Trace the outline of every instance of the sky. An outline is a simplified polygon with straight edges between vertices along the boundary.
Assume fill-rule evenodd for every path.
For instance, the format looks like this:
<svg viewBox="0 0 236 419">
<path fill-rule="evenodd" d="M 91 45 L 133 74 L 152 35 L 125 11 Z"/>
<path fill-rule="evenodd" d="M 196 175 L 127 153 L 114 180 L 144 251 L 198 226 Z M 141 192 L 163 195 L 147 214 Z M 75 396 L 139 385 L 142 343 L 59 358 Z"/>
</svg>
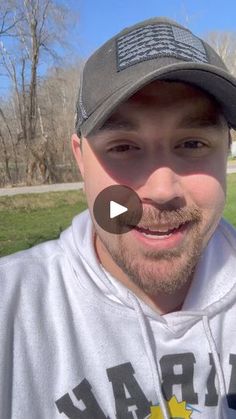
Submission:
<svg viewBox="0 0 236 419">
<path fill-rule="evenodd" d="M 175 20 L 183 25 L 188 27 L 195 35 L 204 37 L 209 31 L 234 31 L 236 34 L 236 0 L 130 0 L 55 0 L 68 8 L 72 11 L 73 20 L 68 28 L 69 41 L 72 47 L 63 49 L 63 55 L 62 64 L 65 62 L 69 63 L 74 61 L 78 57 L 84 61 L 89 55 L 110 38 L 126 27 L 148 18 L 156 16 L 164 16 Z M 10 86 L 8 78 L 0 70 L 0 97 L 3 98 L 9 91 Z M 39 75 L 43 76 L 52 64 L 47 57 L 46 60 L 40 60 Z M 60 56 L 60 46 L 58 50 Z"/>
<path fill-rule="evenodd" d="M 145 19 L 155 16 L 165 16 L 171 18 L 188 27 L 198 36 L 203 36 L 210 31 L 236 31 L 236 0 L 141 0 L 67 0 L 66 4 L 71 6 L 75 5 L 79 13 L 79 18 L 77 24 L 77 44 L 76 49 L 83 58 L 88 56 L 108 39 L 124 28 Z"/>
</svg>

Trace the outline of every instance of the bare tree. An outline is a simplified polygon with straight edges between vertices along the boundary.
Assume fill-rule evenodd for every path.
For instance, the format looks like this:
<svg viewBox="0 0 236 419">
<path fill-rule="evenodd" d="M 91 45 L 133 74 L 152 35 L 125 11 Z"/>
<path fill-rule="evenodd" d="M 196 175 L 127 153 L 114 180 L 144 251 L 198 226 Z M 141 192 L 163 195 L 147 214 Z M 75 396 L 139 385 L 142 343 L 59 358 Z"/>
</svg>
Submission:
<svg viewBox="0 0 236 419">
<path fill-rule="evenodd" d="M 222 31 L 215 31 L 207 34 L 205 38 L 207 42 L 211 45 L 223 60 L 230 72 L 236 77 L 236 32 Z M 236 140 L 236 131 L 231 129 L 231 135 L 233 140 Z"/>
<path fill-rule="evenodd" d="M 10 0 L 7 2 L 4 0 L 0 0 L 0 37 L 5 36 L 14 36 L 14 30 L 17 23 L 21 20 L 22 20 L 23 16 L 19 15 L 16 18 L 14 11 L 14 3 Z"/>
<path fill-rule="evenodd" d="M 211 45 L 220 56 L 223 60 L 231 73 L 235 75 L 236 75 L 236 32 L 235 32 L 214 31 L 207 34 L 205 38 L 207 42 Z"/>
<path fill-rule="evenodd" d="M 22 18 L 19 13 L 18 17 L 15 16 L 13 10 L 11 0 L 8 2 L 3 1 L 5 0 L 0 0 L 0 41 L 4 37 L 15 37 L 15 28 L 17 24 Z M 16 153 L 13 145 L 14 141 L 13 139 L 11 130 L 4 112 L 2 108 L 0 108 L 0 114 L 3 124 L 7 130 L 8 135 L 9 133 L 12 148 L 13 149 L 9 150 L 8 143 L 5 137 L 5 134 L 1 128 L 0 133 L 0 141 L 1 149 L 5 166 L 5 172 L 7 182 L 12 181 L 12 179 L 9 164 L 11 157 L 11 151 L 14 157 L 16 172 L 18 171 Z"/>
<path fill-rule="evenodd" d="M 0 50 L 2 58 L 2 63 L 11 81 L 13 89 L 13 97 L 16 116 L 18 120 L 18 141 L 24 142 L 27 177 L 27 184 L 31 184 L 38 168 L 45 182 L 49 179 L 46 177 L 47 170 L 47 160 L 45 157 L 47 153 L 48 143 L 48 137 L 45 131 L 39 103 L 38 102 L 39 66 L 57 58 L 56 45 L 63 45 L 65 37 L 65 31 L 67 26 L 69 11 L 64 7 L 58 4 L 53 0 L 11 0 L 11 6 L 14 2 L 14 40 L 10 43 L 1 41 L 0 46 Z"/>
<path fill-rule="evenodd" d="M 49 73 L 39 87 L 39 92 L 38 101 L 40 109 L 41 119 L 43 123 L 43 130 L 47 133 L 48 139 L 47 156 L 50 161 L 49 170 L 49 176 L 53 179 L 61 178 L 60 173 L 58 173 L 59 167 L 64 167 L 65 176 L 64 181 L 73 180 L 74 176 L 74 164 L 70 148 L 70 138 L 74 129 L 75 111 L 75 103 L 78 90 L 79 74 L 81 67 L 81 61 L 77 60 L 75 63 L 62 67 L 54 67 Z M 71 179 L 67 169 L 70 169 L 71 175 Z"/>
</svg>

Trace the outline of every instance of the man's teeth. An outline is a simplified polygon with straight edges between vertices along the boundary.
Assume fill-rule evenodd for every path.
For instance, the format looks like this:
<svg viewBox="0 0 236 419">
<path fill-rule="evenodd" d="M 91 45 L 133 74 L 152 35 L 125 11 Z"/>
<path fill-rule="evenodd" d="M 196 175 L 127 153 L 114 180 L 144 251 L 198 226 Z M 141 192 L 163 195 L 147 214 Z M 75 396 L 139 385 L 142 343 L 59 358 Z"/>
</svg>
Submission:
<svg viewBox="0 0 236 419">
<path fill-rule="evenodd" d="M 164 239 L 169 237 L 173 234 L 172 232 L 168 234 L 161 234 L 160 236 L 160 233 L 156 234 L 148 234 L 141 232 L 140 233 L 146 237 L 153 239 L 160 239 L 158 240 Z"/>
<path fill-rule="evenodd" d="M 180 224 L 179 226 L 175 227 L 170 228 L 172 229 L 160 230 L 156 230 L 149 228 L 136 227 L 137 231 L 138 231 L 144 236 L 153 239 L 164 239 L 169 237 L 173 235 L 181 226 Z"/>
</svg>

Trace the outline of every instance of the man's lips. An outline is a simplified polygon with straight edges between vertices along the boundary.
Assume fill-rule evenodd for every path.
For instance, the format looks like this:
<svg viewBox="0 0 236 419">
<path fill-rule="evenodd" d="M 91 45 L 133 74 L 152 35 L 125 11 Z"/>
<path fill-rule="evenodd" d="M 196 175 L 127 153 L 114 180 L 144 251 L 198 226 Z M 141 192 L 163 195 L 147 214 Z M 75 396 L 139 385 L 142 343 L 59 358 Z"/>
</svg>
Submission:
<svg viewBox="0 0 236 419">
<path fill-rule="evenodd" d="M 185 221 L 186 222 L 176 224 L 174 225 L 168 225 L 148 226 L 135 226 L 134 228 L 138 231 L 145 234 L 156 235 L 167 235 L 175 232 L 181 229 L 187 222 Z"/>
<path fill-rule="evenodd" d="M 177 247 L 181 245 L 185 239 L 186 235 L 189 230 L 191 222 L 184 222 L 186 223 L 180 224 L 178 228 L 170 229 L 169 228 L 164 231 L 158 231 L 160 230 L 152 231 L 148 229 L 143 229 L 140 227 L 136 227 L 131 230 L 131 234 L 140 245 L 150 249 L 154 249 L 155 251 L 162 250 L 169 250 Z"/>
<path fill-rule="evenodd" d="M 160 228 L 144 228 L 136 227 L 136 230 L 141 232 L 142 233 L 153 235 L 166 235 L 172 233 L 177 230 L 178 230 L 179 226 L 178 228 L 164 228 L 166 229 Z"/>
</svg>

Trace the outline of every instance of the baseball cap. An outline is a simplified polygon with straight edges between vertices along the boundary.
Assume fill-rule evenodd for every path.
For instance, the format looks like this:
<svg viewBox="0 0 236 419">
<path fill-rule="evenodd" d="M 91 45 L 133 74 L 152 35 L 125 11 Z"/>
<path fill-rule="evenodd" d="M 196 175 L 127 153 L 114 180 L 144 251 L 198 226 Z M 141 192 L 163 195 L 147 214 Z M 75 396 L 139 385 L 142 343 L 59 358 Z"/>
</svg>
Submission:
<svg viewBox="0 0 236 419">
<path fill-rule="evenodd" d="M 90 56 L 85 64 L 82 74 L 76 112 L 76 129 L 79 135 L 87 136 L 98 130 L 119 105 L 147 84 L 155 80 L 169 80 L 190 83 L 202 89 L 214 97 L 221 107 L 223 113 L 230 127 L 236 128 L 236 78 L 231 75 L 221 58 L 207 43 L 195 35 L 188 29 L 172 20 L 162 17 L 156 17 L 136 24 L 122 31 L 109 40 Z"/>
</svg>

